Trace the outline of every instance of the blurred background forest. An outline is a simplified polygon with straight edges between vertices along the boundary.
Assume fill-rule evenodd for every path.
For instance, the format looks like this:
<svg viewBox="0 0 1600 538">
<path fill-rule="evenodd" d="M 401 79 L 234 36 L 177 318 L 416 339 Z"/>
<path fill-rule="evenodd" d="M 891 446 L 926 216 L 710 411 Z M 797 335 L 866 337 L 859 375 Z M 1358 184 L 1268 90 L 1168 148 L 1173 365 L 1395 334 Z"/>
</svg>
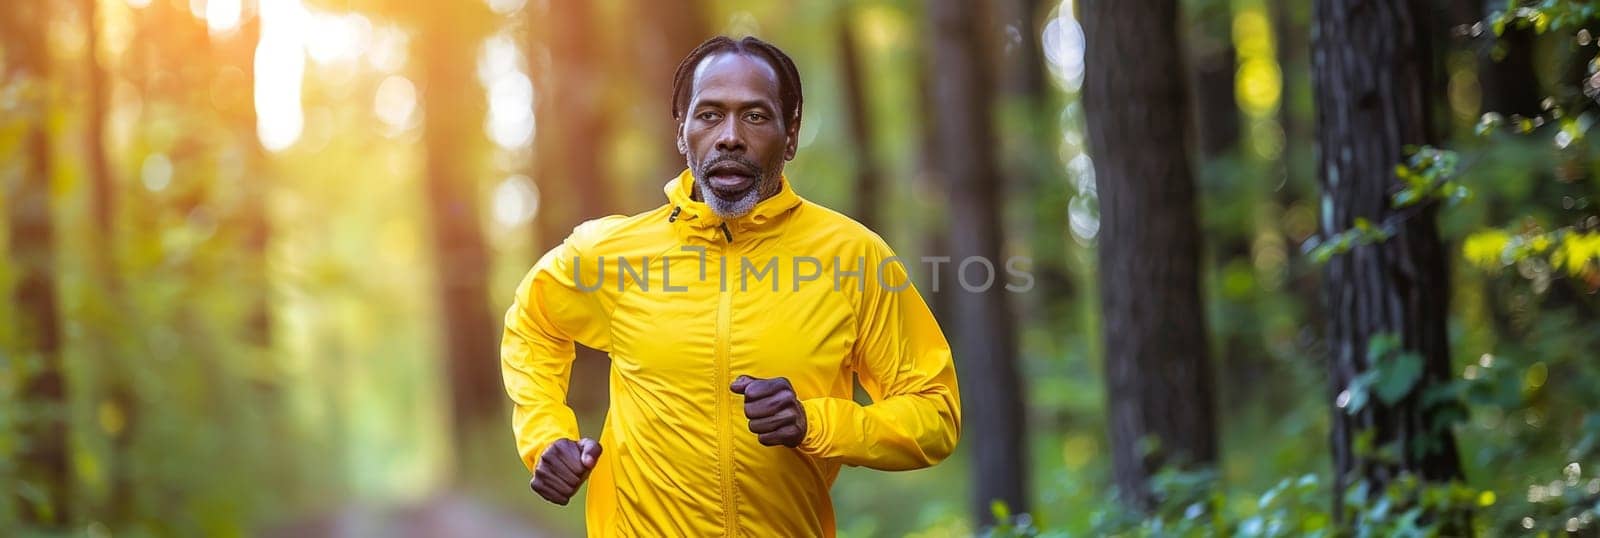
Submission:
<svg viewBox="0 0 1600 538">
<path fill-rule="evenodd" d="M 671 142 L 670 77 L 680 57 L 710 34 L 759 35 L 795 57 L 808 103 L 791 176 L 802 195 L 868 223 L 904 256 L 1030 256 L 1037 285 L 1024 294 L 929 294 L 927 266 L 910 268 L 957 348 L 967 426 L 957 455 L 935 468 L 898 474 L 846 468 L 833 490 L 840 535 L 1327 535 L 1596 533 L 1600 491 L 1600 147 L 1585 135 L 1600 112 L 1600 17 L 1588 2 L 1269 0 L 741 1 L 6 0 L 0 12 L 0 442 L 0 533 L 92 536 L 571 535 L 582 531 L 582 509 L 549 506 L 527 490 L 497 372 L 500 318 L 522 273 L 582 219 L 652 209 L 683 162 Z M 605 357 L 581 353 L 571 401 L 593 432 L 604 414 Z"/>
</svg>

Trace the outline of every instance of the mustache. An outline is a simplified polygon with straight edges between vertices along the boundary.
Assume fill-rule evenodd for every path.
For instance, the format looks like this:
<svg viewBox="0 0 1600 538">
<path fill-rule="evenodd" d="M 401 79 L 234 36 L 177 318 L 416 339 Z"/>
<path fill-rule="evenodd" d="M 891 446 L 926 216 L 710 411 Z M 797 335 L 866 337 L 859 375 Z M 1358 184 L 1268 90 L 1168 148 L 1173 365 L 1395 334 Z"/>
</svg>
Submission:
<svg viewBox="0 0 1600 538">
<path fill-rule="evenodd" d="M 751 176 L 758 176 L 761 171 L 759 165 L 741 156 L 724 154 L 705 161 L 702 165 L 702 171 L 707 174 L 713 174 L 725 172 Z"/>
</svg>

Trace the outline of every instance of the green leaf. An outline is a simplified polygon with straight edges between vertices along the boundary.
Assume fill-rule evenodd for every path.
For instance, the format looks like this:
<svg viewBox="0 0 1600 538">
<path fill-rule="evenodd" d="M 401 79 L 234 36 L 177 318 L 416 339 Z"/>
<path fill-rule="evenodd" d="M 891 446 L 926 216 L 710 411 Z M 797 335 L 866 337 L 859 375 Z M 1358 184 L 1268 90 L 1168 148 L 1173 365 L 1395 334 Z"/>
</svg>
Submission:
<svg viewBox="0 0 1600 538">
<path fill-rule="evenodd" d="M 1010 520 L 1009 508 L 1005 501 L 997 499 L 991 502 L 991 514 L 995 517 L 996 521 L 1007 522 Z"/>
<path fill-rule="evenodd" d="M 1390 354 L 1400 347 L 1400 341 L 1397 335 L 1391 332 L 1386 332 L 1373 335 L 1368 342 L 1367 353 L 1367 358 L 1370 363 L 1377 363 L 1381 358 Z"/>
<path fill-rule="evenodd" d="M 1422 358 L 1418 354 L 1411 352 L 1406 352 L 1378 363 L 1379 378 L 1374 388 L 1380 400 L 1391 406 L 1406 396 L 1420 379 L 1422 371 Z"/>
<path fill-rule="evenodd" d="M 1397 208 L 1403 208 L 1414 204 L 1420 199 L 1414 191 L 1408 188 L 1402 190 L 1394 195 L 1393 200 L 1393 205 Z"/>
</svg>

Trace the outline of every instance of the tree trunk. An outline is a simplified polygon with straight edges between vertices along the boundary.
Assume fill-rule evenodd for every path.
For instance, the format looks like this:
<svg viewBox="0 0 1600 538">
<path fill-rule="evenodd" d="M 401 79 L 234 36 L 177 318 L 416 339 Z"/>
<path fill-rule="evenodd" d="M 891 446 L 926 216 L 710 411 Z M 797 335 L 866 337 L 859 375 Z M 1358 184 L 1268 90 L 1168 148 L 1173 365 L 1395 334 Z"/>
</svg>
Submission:
<svg viewBox="0 0 1600 538">
<path fill-rule="evenodd" d="M 1407 473 L 1428 481 L 1453 481 L 1463 476 L 1453 436 L 1420 401 L 1427 388 L 1451 378 L 1446 325 L 1449 293 L 1447 255 L 1436 228 L 1434 205 L 1424 205 L 1407 214 L 1398 214 L 1388 200 L 1399 184 L 1393 168 L 1403 160 L 1402 147 L 1429 143 L 1430 45 L 1418 0 L 1382 3 L 1353 0 L 1316 0 L 1311 62 L 1317 112 L 1318 174 L 1323 193 L 1323 237 L 1354 227 L 1356 219 L 1392 224 L 1393 237 L 1334 256 L 1324 268 L 1328 323 L 1330 395 L 1334 400 L 1331 446 L 1335 466 L 1334 489 L 1335 518 L 1343 518 L 1342 496 L 1347 487 L 1365 480 L 1373 492 L 1382 492 L 1390 482 Z M 1376 397 L 1352 408 L 1351 381 L 1375 368 L 1368 348 L 1379 335 L 1397 336 L 1402 349 L 1420 358 L 1423 373 L 1403 397 L 1390 404 Z M 1369 435 L 1373 447 L 1395 446 L 1397 453 L 1393 461 L 1355 450 L 1358 437 Z"/>
<path fill-rule="evenodd" d="M 266 155 L 257 135 L 258 121 L 254 104 L 256 78 L 254 64 L 260 37 L 260 19 L 258 11 L 251 11 L 243 22 L 236 42 L 242 47 L 240 68 L 244 74 L 244 95 L 240 109 L 239 140 L 248 165 L 245 169 L 254 171 L 251 177 L 244 178 L 247 192 L 243 210 L 244 248 L 249 259 L 248 265 L 254 273 L 246 322 L 246 342 L 261 348 L 271 348 L 273 334 L 271 279 L 268 270 L 268 249 L 272 234 L 272 227 L 267 208 L 272 176 L 266 162 Z"/>
<path fill-rule="evenodd" d="M 651 118 L 649 140 L 660 140 L 662 164 L 659 172 L 652 177 L 659 176 L 662 183 L 687 167 L 685 157 L 678 152 L 673 137 L 678 127 L 671 114 L 672 79 L 678 64 L 696 46 L 712 36 L 712 28 L 707 21 L 706 8 L 701 0 L 682 0 L 674 2 L 664 2 L 656 0 L 636 0 L 635 9 L 639 19 L 651 22 L 639 27 L 632 40 L 636 47 L 636 57 L 644 81 L 640 86 L 645 104 L 643 110 L 644 117 Z"/>
<path fill-rule="evenodd" d="M 1198 7 L 1188 18 L 1188 62 L 1193 83 L 1191 97 L 1195 131 L 1201 158 L 1214 159 L 1235 148 L 1241 139 L 1240 110 L 1235 98 L 1235 74 L 1238 67 L 1237 56 L 1232 40 L 1232 12 L 1225 0 L 1209 0 L 1195 3 Z"/>
<path fill-rule="evenodd" d="M 99 28 L 97 18 L 99 13 L 96 0 L 80 0 L 79 7 L 82 26 L 85 36 L 85 51 L 86 89 L 88 93 L 88 105 L 84 122 L 84 134 L 86 161 L 85 172 L 88 180 L 91 199 L 90 210 L 97 238 L 102 244 L 98 245 L 96 255 L 110 258 L 110 250 L 115 244 L 113 238 L 114 206 L 114 181 L 107 159 L 104 134 L 109 101 L 106 71 L 99 61 Z M 110 269 L 102 264 L 101 271 Z"/>
<path fill-rule="evenodd" d="M 998 111 L 1001 120 L 1004 172 L 1011 180 L 1012 188 L 1006 203 L 1022 208 L 1027 218 L 1012 220 L 1013 236 L 1026 238 L 1032 257 L 1030 271 L 1036 279 L 1036 289 L 1017 297 L 1025 315 L 1036 319 L 1060 321 L 1075 300 L 1075 280 L 1068 263 L 1069 231 L 1067 212 L 1062 209 L 1070 199 L 1070 189 L 1057 151 L 1061 140 L 1061 108 L 1053 100 L 1040 38 L 1047 14 L 1037 0 L 1003 0 L 990 3 L 993 13 L 992 30 L 1005 45 L 995 59 L 1003 74 Z"/>
<path fill-rule="evenodd" d="M 616 210 L 616 199 L 610 184 L 612 177 L 606 170 L 597 147 L 607 141 L 611 131 L 604 111 L 603 60 L 598 42 L 592 38 L 598 26 L 593 6 L 587 2 L 550 2 L 545 8 L 541 22 L 544 40 L 530 43 L 530 50 L 547 49 L 549 62 L 541 82 L 546 91 L 538 97 L 541 117 L 548 122 L 536 137 L 538 166 L 534 174 L 543 198 L 535 223 L 540 253 L 557 245 L 581 222 L 606 215 Z M 604 352 L 578 344 L 570 386 L 585 388 L 570 393 L 571 405 L 582 412 L 605 410 L 608 399 L 609 362 Z M 578 200 L 577 204 L 557 204 L 556 200 Z"/>
<path fill-rule="evenodd" d="M 1176 39 L 1177 9 L 1175 0 L 1086 0 L 1082 17 L 1086 42 L 1084 104 L 1100 206 L 1099 267 L 1113 473 L 1121 495 L 1136 508 L 1150 508 L 1155 500 L 1148 486 L 1149 477 L 1163 465 L 1209 465 L 1217 459 L 1217 436 L 1205 317 L 1200 291 L 1200 243 L 1193 177 L 1187 159 L 1188 137 L 1184 126 L 1188 113 L 1184 82 L 1181 55 Z"/>
<path fill-rule="evenodd" d="M 550 92 L 547 96 L 555 129 L 546 132 L 546 148 L 557 147 L 557 153 L 541 155 L 541 158 L 554 159 L 556 176 L 546 183 L 561 182 L 577 201 L 578 215 L 571 215 L 573 223 L 606 215 L 614 203 L 609 174 L 605 173 L 599 149 L 609 138 L 604 108 L 603 59 L 599 46 L 604 41 L 594 39 L 596 32 L 594 6 L 588 2 L 550 2 L 546 24 L 550 62 Z"/>
<path fill-rule="evenodd" d="M 932 85 L 934 80 L 931 54 L 923 46 L 916 49 L 917 61 L 917 118 L 919 122 L 917 162 L 917 186 L 929 192 L 944 192 L 949 184 L 941 167 L 938 144 L 939 120 L 933 112 L 937 107 L 933 95 Z M 935 196 L 929 198 L 929 212 L 933 217 L 923 221 L 921 242 L 925 257 L 950 256 L 947 199 Z M 939 266 L 936 273 L 930 268 L 927 281 L 923 283 L 930 309 L 936 318 L 947 324 L 953 319 L 953 301 L 955 281 L 948 266 Z"/>
<path fill-rule="evenodd" d="M 932 58 L 940 70 L 932 82 L 932 98 L 939 116 L 935 136 L 938 165 L 947 179 L 953 264 L 945 268 L 958 271 L 964 259 L 980 256 L 1001 270 L 1003 240 L 999 211 L 1004 183 L 997 167 L 990 114 L 993 75 L 983 45 L 983 17 L 975 4 L 958 0 L 935 0 L 929 4 Z M 983 441 L 966 444 L 972 451 L 973 492 L 973 520 L 983 525 L 995 522 L 989 506 L 996 500 L 1006 503 L 1014 514 L 1028 511 L 1024 393 L 1017 372 L 1017 353 L 1008 293 L 998 285 L 969 291 L 964 287 L 952 288 L 956 351 L 964 377 L 966 437 Z M 982 284 L 982 264 L 976 260 L 968 267 L 967 283 Z"/>
<path fill-rule="evenodd" d="M 1534 34 L 1531 28 L 1521 28 L 1514 26 L 1506 26 L 1504 33 L 1497 37 L 1487 29 L 1479 39 L 1478 56 L 1478 78 L 1480 85 L 1484 112 L 1496 112 L 1508 117 L 1516 115 L 1528 118 L 1540 115 L 1542 98 L 1534 63 Z M 1505 10 L 1506 3 L 1502 0 L 1486 0 L 1478 13 L 1482 19 L 1496 10 Z"/>
<path fill-rule="evenodd" d="M 1184 38 L 1188 45 L 1187 58 L 1190 69 L 1191 137 L 1198 145 L 1199 184 L 1226 207 L 1238 208 L 1234 198 L 1253 199 L 1245 194 L 1257 185 L 1236 180 L 1237 173 L 1214 165 L 1237 152 L 1241 137 L 1240 109 L 1235 97 L 1237 56 L 1232 40 L 1232 11 L 1228 2 L 1219 0 L 1202 0 L 1186 3 Z M 1255 293 L 1236 298 L 1221 294 L 1221 322 L 1213 328 L 1221 341 L 1218 363 L 1222 386 L 1251 386 L 1272 374 L 1263 343 Z M 1249 266 L 1256 227 L 1252 203 L 1238 216 L 1219 220 L 1207 231 L 1213 239 L 1211 253 L 1212 275 L 1225 275 L 1231 264 L 1242 263 Z M 1226 410 L 1249 404 L 1245 400 L 1230 399 L 1222 403 Z"/>
<path fill-rule="evenodd" d="M 997 59 L 1002 67 L 1003 77 L 1001 86 L 1004 94 L 1042 100 L 1049 90 L 1041 41 L 1042 19 L 1046 14 L 1041 11 L 1041 0 L 1001 0 L 993 3 L 995 28 L 1004 45 Z"/>
<path fill-rule="evenodd" d="M 419 62 L 423 82 L 425 169 L 425 198 L 431 214 L 444 349 L 450 375 L 452 412 L 459 457 L 464 455 L 471 432 L 501 416 L 503 395 L 500 386 L 496 332 L 499 324 L 489 309 L 487 283 L 488 260 L 478 212 L 478 158 L 485 143 L 482 127 L 486 100 L 476 81 L 473 62 L 461 60 L 474 57 L 477 46 L 475 34 L 462 28 L 462 20 L 473 16 L 453 5 L 449 8 L 429 4 L 424 9 L 415 55 Z"/>
<path fill-rule="evenodd" d="M 852 31 L 848 7 L 838 7 L 835 16 L 835 29 L 838 57 L 841 68 L 840 79 L 843 85 L 843 96 L 848 124 L 849 147 L 855 164 L 856 178 L 853 216 L 869 229 L 878 230 L 881 192 L 881 173 L 875 157 L 875 147 L 871 130 L 871 109 L 868 105 L 861 68 L 860 51 Z"/>
<path fill-rule="evenodd" d="M 11 138 L 16 141 L 4 162 L 17 164 L 5 167 L 17 174 L 2 179 L 8 204 L 10 260 L 17 278 L 12 293 L 18 325 L 19 348 L 11 351 L 37 358 L 36 367 L 24 370 L 21 397 L 30 411 L 19 425 L 18 475 L 37 495 L 19 495 L 22 521 L 39 529 L 63 529 L 71 520 L 69 436 L 56 277 L 57 273 L 53 199 L 51 193 L 53 145 L 48 126 L 51 93 L 48 2 L 17 2 L 7 5 L 0 20 L 0 44 L 6 52 L 7 62 L 4 84 L 19 86 L 21 99 L 7 115 L 17 120 Z"/>
</svg>

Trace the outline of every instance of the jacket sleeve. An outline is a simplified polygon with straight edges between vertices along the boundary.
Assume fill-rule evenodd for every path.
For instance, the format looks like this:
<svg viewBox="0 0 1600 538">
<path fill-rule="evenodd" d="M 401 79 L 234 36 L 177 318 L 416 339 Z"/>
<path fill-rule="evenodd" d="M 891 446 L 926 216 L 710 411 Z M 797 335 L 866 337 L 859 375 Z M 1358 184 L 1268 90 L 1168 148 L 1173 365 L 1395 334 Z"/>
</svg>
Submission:
<svg viewBox="0 0 1600 538">
<path fill-rule="evenodd" d="M 597 291 L 584 291 L 574 283 L 580 276 L 584 282 L 597 282 L 600 277 L 596 259 L 584 258 L 574 239 L 579 236 L 576 230 L 573 236 L 545 254 L 523 279 L 517 289 L 514 302 L 505 315 L 501 352 L 502 375 L 506 391 L 513 403 L 513 428 L 520 457 L 531 472 L 536 467 L 539 457 L 550 444 L 559 439 L 579 439 L 577 417 L 567 403 L 571 366 L 575 357 L 575 342 L 603 350 L 609 349 L 606 314 Z M 583 275 L 574 275 L 575 267 L 583 270 Z"/>
<path fill-rule="evenodd" d="M 799 448 L 802 453 L 840 463 L 883 470 L 907 470 L 933 466 L 954 451 L 960 434 L 960 402 L 951 350 L 930 310 L 910 281 L 903 264 L 896 259 L 882 265 L 880 282 L 876 262 L 865 268 L 868 274 L 856 316 L 857 338 L 852 359 L 857 376 L 874 403 L 864 406 L 851 399 L 825 397 L 803 400 L 808 430 Z M 869 258 L 888 259 L 891 254 Z"/>
</svg>

